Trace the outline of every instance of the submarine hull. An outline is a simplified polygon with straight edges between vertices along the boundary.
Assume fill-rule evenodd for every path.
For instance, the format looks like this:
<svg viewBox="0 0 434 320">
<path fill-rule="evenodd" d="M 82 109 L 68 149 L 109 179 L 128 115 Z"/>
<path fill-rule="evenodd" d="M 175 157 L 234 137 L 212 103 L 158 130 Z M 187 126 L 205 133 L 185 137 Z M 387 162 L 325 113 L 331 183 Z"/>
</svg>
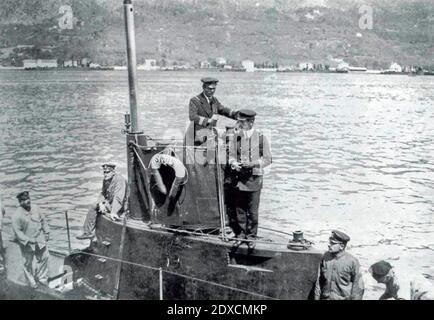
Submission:
<svg viewBox="0 0 434 320">
<path fill-rule="evenodd" d="M 322 254 L 312 249 L 301 251 L 288 250 L 283 244 L 275 244 L 258 241 L 255 250 L 249 250 L 245 244 L 235 250 L 231 242 L 225 242 L 217 236 L 201 236 L 185 234 L 181 231 L 177 232 L 150 228 L 140 222 L 129 223 L 124 230 L 125 237 L 122 245 L 122 224 L 113 222 L 102 216 L 98 222 L 97 242 L 93 242 L 90 247 L 82 252 L 70 255 L 64 262 L 73 269 L 74 281 L 81 279 L 103 296 L 116 299 L 166 299 L 170 300 L 199 299 L 238 299 L 242 300 L 255 299 L 272 299 L 303 300 L 311 298 L 317 275 L 318 267 Z"/>
</svg>

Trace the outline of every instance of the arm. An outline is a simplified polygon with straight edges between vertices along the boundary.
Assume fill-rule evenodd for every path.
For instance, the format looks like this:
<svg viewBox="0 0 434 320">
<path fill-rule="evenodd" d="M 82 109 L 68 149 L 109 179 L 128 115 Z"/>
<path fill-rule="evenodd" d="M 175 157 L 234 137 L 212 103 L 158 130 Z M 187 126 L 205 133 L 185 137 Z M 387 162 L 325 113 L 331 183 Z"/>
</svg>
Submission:
<svg viewBox="0 0 434 320">
<path fill-rule="evenodd" d="M 235 170 L 239 171 L 241 168 L 240 164 L 237 160 L 237 151 L 238 153 L 237 147 L 238 149 L 237 142 L 237 135 L 232 135 L 234 136 L 230 136 L 228 143 L 229 151 L 228 161 L 228 165 L 232 167 L 233 170 Z"/>
<path fill-rule="evenodd" d="M 105 200 L 104 194 L 107 192 L 108 184 L 103 180 L 101 188 L 101 191 L 98 195 L 97 202 L 97 204 L 104 202 Z"/>
<path fill-rule="evenodd" d="M 123 179 L 119 179 L 115 182 L 114 189 L 114 195 L 112 205 L 111 203 L 110 215 L 117 214 L 118 214 L 121 209 L 122 209 L 123 203 L 126 193 L 126 185 Z"/>
<path fill-rule="evenodd" d="M 14 215 L 11 222 L 13 231 L 14 231 L 16 238 L 21 244 L 25 246 L 30 242 L 34 242 L 35 241 L 31 239 L 21 230 L 22 228 L 22 222 L 19 216 L 15 215 Z"/>
<path fill-rule="evenodd" d="M 208 122 L 209 119 L 207 117 L 199 116 L 198 112 L 199 104 L 200 106 L 200 101 L 197 97 L 193 97 L 190 101 L 189 106 L 189 117 L 190 121 L 192 121 L 196 124 L 203 126 L 206 126 Z"/>
<path fill-rule="evenodd" d="M 225 107 L 214 97 L 214 104 L 218 105 L 217 106 L 217 113 L 221 115 L 223 115 L 229 118 L 236 120 L 237 115 L 237 111 L 234 111 L 229 108 Z"/>
<path fill-rule="evenodd" d="M 353 285 L 352 287 L 350 299 L 353 300 L 362 300 L 364 292 L 364 284 L 362 275 L 360 271 L 360 266 L 357 260 L 354 263 L 354 267 L 352 277 L 352 281 Z"/>
</svg>

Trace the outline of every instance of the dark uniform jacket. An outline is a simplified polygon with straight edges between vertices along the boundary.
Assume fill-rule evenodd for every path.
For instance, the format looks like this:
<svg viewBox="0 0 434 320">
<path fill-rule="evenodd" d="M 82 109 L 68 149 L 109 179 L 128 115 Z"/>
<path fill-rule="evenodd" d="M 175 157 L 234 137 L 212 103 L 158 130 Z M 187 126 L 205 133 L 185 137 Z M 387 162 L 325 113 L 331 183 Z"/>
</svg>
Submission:
<svg viewBox="0 0 434 320">
<path fill-rule="evenodd" d="M 325 253 L 321 262 L 319 269 L 319 276 L 316 283 L 315 290 L 315 300 L 361 300 L 364 292 L 364 285 L 362 276 L 360 272 L 360 266 L 358 260 L 350 254 L 345 251 L 342 251 L 335 256 L 328 252 Z"/>
<path fill-rule="evenodd" d="M 269 143 L 266 137 L 261 133 L 255 129 L 251 129 L 254 130 L 249 138 L 244 133 L 238 134 L 234 134 L 229 143 L 229 158 L 228 162 L 229 166 L 234 162 L 249 161 L 254 163 L 254 167 L 250 169 L 243 169 L 239 172 L 232 170 L 227 176 L 226 183 L 232 183 L 235 187 L 241 191 L 259 191 L 262 187 L 264 168 L 268 166 L 272 163 L 272 157 Z"/>
<path fill-rule="evenodd" d="M 192 98 L 191 99 L 189 105 L 189 118 L 191 122 L 189 127 L 187 130 L 187 138 L 196 142 L 198 138 L 196 136 L 197 131 L 205 128 L 209 128 L 207 125 L 208 120 L 215 114 L 223 115 L 230 118 L 235 119 L 236 117 L 236 112 L 224 106 L 220 103 L 216 97 L 210 98 L 210 102 L 209 104 L 203 92 L 202 93 Z"/>
</svg>

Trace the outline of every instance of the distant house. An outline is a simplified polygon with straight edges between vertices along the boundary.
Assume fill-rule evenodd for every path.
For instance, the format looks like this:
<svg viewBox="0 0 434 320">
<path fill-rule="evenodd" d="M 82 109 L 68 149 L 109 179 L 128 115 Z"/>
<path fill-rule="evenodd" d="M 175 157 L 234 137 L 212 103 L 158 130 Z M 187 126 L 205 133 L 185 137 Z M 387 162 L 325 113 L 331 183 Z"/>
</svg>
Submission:
<svg viewBox="0 0 434 320">
<path fill-rule="evenodd" d="M 23 62 L 23 67 L 26 68 L 37 68 L 37 60 L 29 59 L 24 59 Z"/>
<path fill-rule="evenodd" d="M 89 58 L 85 58 L 81 59 L 81 66 L 85 67 L 89 67 L 89 66 L 91 62 Z"/>
<path fill-rule="evenodd" d="M 296 67 L 292 65 L 285 65 L 287 66 L 282 66 L 278 67 L 277 71 L 280 72 L 287 72 L 296 70 Z"/>
<path fill-rule="evenodd" d="M 395 72 L 399 73 L 402 72 L 402 68 L 399 64 L 395 63 L 392 63 L 389 69 L 389 71 Z"/>
<path fill-rule="evenodd" d="M 211 67 L 211 64 L 207 61 L 201 61 L 200 64 L 200 68 L 203 69 L 207 69 Z"/>
<path fill-rule="evenodd" d="M 307 71 L 314 70 L 314 67 L 313 63 L 307 62 L 302 62 L 304 63 L 299 63 L 298 67 L 299 67 L 300 70 Z"/>
<path fill-rule="evenodd" d="M 91 68 L 100 68 L 101 66 L 99 64 L 95 63 L 90 63 L 89 66 Z"/>
<path fill-rule="evenodd" d="M 341 62 L 341 64 L 340 62 L 336 68 L 336 71 L 348 71 L 349 69 L 349 64 L 345 62 Z"/>
<path fill-rule="evenodd" d="M 223 66 L 227 64 L 227 62 L 226 58 L 222 57 L 218 57 L 217 59 L 216 57 L 216 62 L 217 66 Z"/>
<path fill-rule="evenodd" d="M 243 60 L 241 63 L 243 68 L 246 69 L 246 72 L 254 72 L 255 68 L 254 65 L 254 61 L 250 60 Z"/>
<path fill-rule="evenodd" d="M 160 68 L 157 65 L 156 59 L 145 59 L 145 63 L 137 67 L 138 70 L 145 70 L 149 71 L 152 70 L 156 70 Z"/>
<path fill-rule="evenodd" d="M 76 60 L 67 60 L 66 62 L 65 60 L 63 66 L 66 67 L 78 67 L 78 64 Z"/>
<path fill-rule="evenodd" d="M 58 66 L 57 60 L 55 59 L 24 59 L 23 62 L 23 67 L 26 68 L 30 69 L 35 68 L 57 68 Z"/>
</svg>

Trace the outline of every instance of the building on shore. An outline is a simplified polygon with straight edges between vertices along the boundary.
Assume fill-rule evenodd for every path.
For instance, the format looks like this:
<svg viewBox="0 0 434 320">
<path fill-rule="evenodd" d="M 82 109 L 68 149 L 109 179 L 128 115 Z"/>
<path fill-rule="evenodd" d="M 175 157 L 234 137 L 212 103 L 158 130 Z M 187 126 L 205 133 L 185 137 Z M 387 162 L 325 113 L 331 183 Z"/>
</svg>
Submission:
<svg viewBox="0 0 434 320">
<path fill-rule="evenodd" d="M 200 69 L 209 69 L 211 66 L 211 64 L 207 61 L 201 61 L 200 64 Z"/>
<path fill-rule="evenodd" d="M 84 67 L 89 67 L 91 63 L 91 62 L 90 58 L 85 58 L 87 57 L 81 59 L 81 66 Z"/>
<path fill-rule="evenodd" d="M 401 73 L 402 71 L 402 67 L 397 63 L 393 62 L 390 67 L 388 71 L 394 72 L 397 73 Z"/>
<path fill-rule="evenodd" d="M 140 70 L 147 70 L 145 71 L 157 70 L 159 69 L 159 65 L 158 67 L 157 64 L 156 59 L 145 59 L 145 60 L 144 64 L 138 66 L 137 69 Z"/>
<path fill-rule="evenodd" d="M 217 67 L 224 67 L 227 63 L 227 62 L 226 58 L 222 57 L 218 57 L 217 59 L 216 57 L 216 63 Z"/>
<path fill-rule="evenodd" d="M 57 68 L 58 66 L 57 60 L 55 59 L 24 59 L 23 62 L 23 66 L 25 69 L 44 68 Z"/>
<path fill-rule="evenodd" d="M 245 72 L 253 72 L 255 71 L 254 62 L 255 61 L 249 60 L 243 60 L 241 63 L 243 68 L 247 71 Z"/>
<path fill-rule="evenodd" d="M 300 69 L 298 70 L 307 71 L 313 71 L 314 69 L 314 64 L 310 62 L 302 62 L 304 63 L 299 63 L 298 68 Z"/>
<path fill-rule="evenodd" d="M 64 60 L 63 67 L 71 68 L 69 67 L 78 67 L 78 62 L 75 60 L 66 60 L 65 62 Z"/>
<path fill-rule="evenodd" d="M 336 66 L 336 71 L 339 72 L 348 72 L 349 70 L 349 64 L 343 61 L 344 62 L 339 63 L 337 67 Z"/>
</svg>

